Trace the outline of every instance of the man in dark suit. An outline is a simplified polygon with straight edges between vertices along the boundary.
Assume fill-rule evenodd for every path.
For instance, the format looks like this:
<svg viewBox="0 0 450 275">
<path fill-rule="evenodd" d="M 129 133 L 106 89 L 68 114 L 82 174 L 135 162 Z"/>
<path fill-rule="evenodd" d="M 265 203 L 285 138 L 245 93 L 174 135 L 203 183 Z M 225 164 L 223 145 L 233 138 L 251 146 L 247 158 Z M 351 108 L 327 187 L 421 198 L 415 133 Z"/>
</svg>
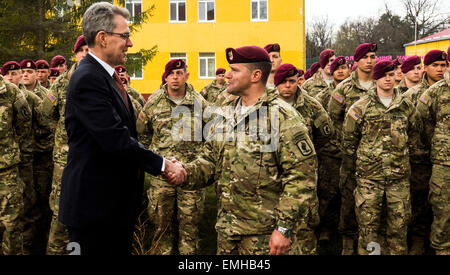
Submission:
<svg viewBox="0 0 450 275">
<path fill-rule="evenodd" d="M 89 48 L 89 53 L 73 74 L 68 87 L 65 115 L 65 124 L 68 136 L 69 150 L 67 164 L 62 175 L 59 220 L 68 227 L 70 241 L 79 243 L 82 254 L 131 254 L 133 228 L 141 203 L 144 175 L 144 171 L 154 175 L 162 174 L 170 182 L 180 182 L 186 178 L 186 173 L 180 164 L 174 161 L 169 161 L 147 149 L 137 141 L 135 114 L 130 100 L 113 67 L 125 63 L 127 49 L 133 45 L 129 37 L 130 31 L 127 22 L 130 13 L 125 9 L 105 2 L 101 2 L 92 5 L 83 16 L 83 33 Z"/>
</svg>

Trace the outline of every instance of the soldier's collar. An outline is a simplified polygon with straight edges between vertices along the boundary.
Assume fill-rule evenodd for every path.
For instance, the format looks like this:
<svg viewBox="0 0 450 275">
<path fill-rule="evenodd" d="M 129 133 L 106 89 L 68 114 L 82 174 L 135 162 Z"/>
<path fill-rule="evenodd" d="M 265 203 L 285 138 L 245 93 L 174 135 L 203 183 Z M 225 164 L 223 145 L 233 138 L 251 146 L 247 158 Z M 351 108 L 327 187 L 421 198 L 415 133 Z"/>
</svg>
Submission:
<svg viewBox="0 0 450 275">
<path fill-rule="evenodd" d="M 303 91 L 305 90 L 301 89 L 303 88 L 297 87 L 296 97 L 295 102 L 295 106 L 293 107 L 297 108 L 295 107 L 300 107 L 304 105 L 304 98 Z"/>
</svg>

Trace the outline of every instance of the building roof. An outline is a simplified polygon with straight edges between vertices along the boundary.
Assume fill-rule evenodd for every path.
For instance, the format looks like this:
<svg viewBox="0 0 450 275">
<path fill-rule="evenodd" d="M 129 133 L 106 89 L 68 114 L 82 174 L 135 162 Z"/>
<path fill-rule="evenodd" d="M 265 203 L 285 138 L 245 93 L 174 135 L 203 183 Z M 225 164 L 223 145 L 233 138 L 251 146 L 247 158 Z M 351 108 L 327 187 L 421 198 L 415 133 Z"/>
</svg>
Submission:
<svg viewBox="0 0 450 275">
<path fill-rule="evenodd" d="M 426 37 L 410 43 L 405 44 L 404 47 L 413 45 L 418 44 L 416 45 L 427 43 L 445 40 L 450 40 L 450 28 L 449 28 L 445 30 Z"/>
</svg>

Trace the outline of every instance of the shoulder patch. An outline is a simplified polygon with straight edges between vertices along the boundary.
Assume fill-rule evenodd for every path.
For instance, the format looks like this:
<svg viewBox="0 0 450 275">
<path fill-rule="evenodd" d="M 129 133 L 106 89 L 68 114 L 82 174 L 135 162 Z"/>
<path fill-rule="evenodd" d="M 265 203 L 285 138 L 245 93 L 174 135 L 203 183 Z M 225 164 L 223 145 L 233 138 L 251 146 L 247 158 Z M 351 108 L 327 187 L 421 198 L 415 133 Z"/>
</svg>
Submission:
<svg viewBox="0 0 450 275">
<path fill-rule="evenodd" d="M 52 91 L 51 91 L 47 93 L 47 96 L 52 103 L 54 103 L 56 100 L 56 98 Z"/>
<path fill-rule="evenodd" d="M 333 96 L 333 100 L 334 98 L 338 103 L 343 104 L 344 99 L 343 98 L 339 93 L 335 93 Z"/>
<path fill-rule="evenodd" d="M 420 101 L 426 105 L 429 103 L 429 99 L 426 95 L 422 95 L 419 99 L 419 101 Z"/>
<path fill-rule="evenodd" d="M 140 119 L 144 124 L 145 120 L 145 117 L 142 111 L 139 113 L 138 119 L 139 117 L 139 121 Z"/>
<path fill-rule="evenodd" d="M 356 122 L 360 117 L 360 116 L 356 111 L 352 109 L 351 111 L 350 109 L 349 116 L 352 117 Z"/>
<path fill-rule="evenodd" d="M 306 156 L 310 156 L 313 152 L 313 150 L 310 145 L 305 138 L 301 139 L 296 143 L 296 144 L 300 151 L 302 155 L 306 157 Z"/>
</svg>

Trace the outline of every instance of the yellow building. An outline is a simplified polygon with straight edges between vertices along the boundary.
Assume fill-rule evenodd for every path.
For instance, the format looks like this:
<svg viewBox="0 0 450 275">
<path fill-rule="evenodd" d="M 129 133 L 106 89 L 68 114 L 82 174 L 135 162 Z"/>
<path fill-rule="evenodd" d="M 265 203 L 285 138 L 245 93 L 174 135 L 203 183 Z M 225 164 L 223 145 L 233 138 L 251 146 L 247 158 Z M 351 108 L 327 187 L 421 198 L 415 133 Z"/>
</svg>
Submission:
<svg viewBox="0 0 450 275">
<path fill-rule="evenodd" d="M 304 0 L 125 0 L 126 6 L 132 15 L 155 5 L 154 15 L 131 37 L 134 47 L 129 49 L 130 54 L 142 48 L 150 48 L 154 45 L 158 45 L 158 52 L 151 62 L 144 67 L 142 73 L 137 73 L 132 77 L 131 86 L 143 94 L 150 94 L 159 88 L 165 64 L 172 58 L 183 58 L 187 63 L 190 74 L 189 82 L 199 91 L 214 79 L 216 69 L 222 67 L 228 70 L 228 64 L 226 60 L 225 51 L 226 47 L 238 47 L 246 45 L 257 45 L 262 47 L 270 43 L 279 43 L 281 47 L 281 55 L 284 63 L 291 63 L 300 68 L 304 68 L 305 56 Z"/>
<path fill-rule="evenodd" d="M 404 45 L 405 49 L 405 56 L 411 56 L 416 55 L 422 57 L 424 57 L 429 51 L 434 50 L 438 50 L 447 51 L 450 44 L 450 28 L 443 31 L 421 39 Z"/>
</svg>

